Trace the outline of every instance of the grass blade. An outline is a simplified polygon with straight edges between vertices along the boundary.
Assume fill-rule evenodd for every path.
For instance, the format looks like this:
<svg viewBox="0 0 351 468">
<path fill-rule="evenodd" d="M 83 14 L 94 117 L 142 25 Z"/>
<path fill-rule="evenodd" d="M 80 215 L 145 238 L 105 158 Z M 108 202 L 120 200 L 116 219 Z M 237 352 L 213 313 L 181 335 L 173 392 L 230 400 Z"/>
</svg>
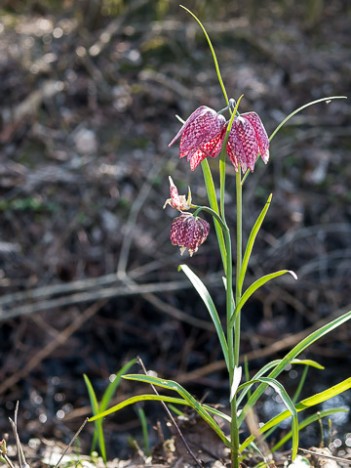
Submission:
<svg viewBox="0 0 351 468">
<path fill-rule="evenodd" d="M 211 170 L 207 158 L 202 161 L 201 166 L 203 173 L 206 189 L 207 194 L 209 202 L 210 208 L 214 211 L 219 215 L 219 209 L 216 192 Z M 213 219 L 219 248 L 224 271 L 226 274 L 226 250 L 223 232 L 220 224 L 214 217 Z"/>
<path fill-rule="evenodd" d="M 349 311 L 340 316 L 313 332 L 296 345 L 293 349 L 288 352 L 284 358 L 279 361 L 268 377 L 277 378 L 280 374 L 293 360 L 314 343 L 344 323 L 351 319 L 351 311 Z M 262 384 L 255 390 L 244 407 L 238 419 L 239 424 L 241 425 L 245 417 L 247 410 L 253 406 L 263 393 L 267 385 Z"/>
<path fill-rule="evenodd" d="M 195 14 L 190 11 L 189 9 L 182 5 L 179 6 L 182 8 L 190 14 L 195 20 L 199 25 L 203 32 L 206 39 L 211 52 L 218 80 L 225 100 L 227 105 L 228 105 L 228 98 L 221 74 L 217 57 L 213 46 L 210 38 L 204 26 Z"/>
<path fill-rule="evenodd" d="M 213 430 L 219 437 L 225 445 L 229 446 L 230 442 L 229 441 L 222 430 L 217 423 L 209 413 L 204 405 L 199 402 L 183 387 L 175 381 L 162 379 L 160 378 L 142 374 L 129 374 L 122 377 L 128 380 L 133 380 L 161 387 L 171 391 L 175 391 L 180 395 L 182 399 L 186 401 L 198 414 Z"/>
<path fill-rule="evenodd" d="M 203 301 L 209 313 L 216 330 L 217 335 L 219 339 L 224 357 L 228 369 L 229 364 L 228 346 L 218 312 L 208 290 L 200 279 L 188 266 L 183 264 L 179 266 L 179 269 L 183 271 L 193 285 Z"/>
<path fill-rule="evenodd" d="M 246 274 L 247 269 L 255 241 L 257 236 L 265 217 L 270 205 L 272 198 L 272 194 L 270 194 L 264 207 L 260 213 L 254 225 L 251 230 L 247 243 L 243 259 L 240 275 L 238 280 L 240 289 L 242 289 Z"/>
<path fill-rule="evenodd" d="M 332 100 L 339 99 L 347 99 L 347 97 L 345 96 L 330 96 L 332 97 L 327 97 L 312 101 L 302 106 L 295 110 L 286 117 L 277 127 L 270 136 L 269 139 L 271 141 L 281 128 L 294 116 L 298 113 L 307 108 L 313 105 L 323 102 L 327 102 L 327 103 Z"/>
<path fill-rule="evenodd" d="M 146 456 L 150 456 L 151 452 L 150 447 L 150 440 L 148 431 L 147 420 L 143 408 L 139 407 L 137 409 L 137 413 L 139 418 L 142 429 L 143 441 L 143 450 Z"/>
<path fill-rule="evenodd" d="M 93 450 L 98 442 L 101 455 L 105 463 L 107 462 L 107 457 L 105 440 L 103 430 L 103 424 L 102 420 L 100 420 L 95 422 L 95 427 L 92 445 Z M 83 376 L 88 392 L 93 414 L 96 415 L 99 411 L 99 406 L 97 398 L 94 389 L 90 380 L 85 373 Z"/>
<path fill-rule="evenodd" d="M 89 422 L 94 422 L 117 412 L 131 405 L 147 401 L 165 401 L 163 402 L 168 403 L 186 406 L 191 406 L 186 400 L 179 398 L 162 395 L 148 394 L 143 394 L 141 395 L 134 396 L 120 402 L 112 407 L 89 418 Z"/>
<path fill-rule="evenodd" d="M 137 361 L 134 357 L 124 365 L 119 371 L 116 375 L 114 381 L 110 382 L 105 391 L 101 400 L 99 407 L 99 411 L 104 411 L 109 405 L 111 400 L 115 394 L 118 387 L 121 381 L 122 375 L 126 373 Z"/>
<path fill-rule="evenodd" d="M 319 393 L 305 399 L 299 402 L 295 407 L 296 411 L 300 412 L 308 408 L 310 408 L 330 399 L 350 389 L 351 387 L 351 377 L 336 385 L 329 388 Z M 283 421 L 290 416 L 290 411 L 284 411 L 271 419 L 260 428 L 260 433 L 264 433 L 271 429 L 276 427 Z M 240 449 L 243 450 L 255 439 L 255 436 L 251 435 L 242 443 Z"/>
<path fill-rule="evenodd" d="M 234 323 L 235 317 L 241 310 L 250 297 L 254 294 L 255 291 L 264 285 L 268 282 L 276 278 L 286 274 L 290 274 L 294 279 L 298 279 L 296 275 L 293 271 L 289 270 L 279 270 L 281 271 L 274 272 L 266 275 L 260 278 L 250 285 L 247 289 L 243 294 L 238 304 L 237 304 L 234 316 L 233 315 L 232 320 L 231 327 Z"/>
<path fill-rule="evenodd" d="M 293 359 L 290 363 L 290 365 L 300 365 L 312 367 L 319 370 L 324 370 L 325 368 L 317 362 L 313 360 L 307 359 Z M 273 368 L 280 364 L 281 360 L 273 360 L 262 367 L 252 378 L 246 380 L 257 380 Z M 250 387 L 244 387 L 241 391 L 237 398 L 238 406 L 244 398 L 250 391 Z"/>
<path fill-rule="evenodd" d="M 310 425 L 315 422 L 332 415 L 340 413 L 346 413 L 350 410 L 342 407 L 332 408 L 325 410 L 320 411 L 306 418 L 300 422 L 299 427 L 299 431 L 303 430 L 306 427 Z M 292 431 L 289 431 L 284 437 L 271 448 L 271 451 L 274 452 L 276 451 L 286 444 L 286 443 L 292 436 Z"/>
</svg>

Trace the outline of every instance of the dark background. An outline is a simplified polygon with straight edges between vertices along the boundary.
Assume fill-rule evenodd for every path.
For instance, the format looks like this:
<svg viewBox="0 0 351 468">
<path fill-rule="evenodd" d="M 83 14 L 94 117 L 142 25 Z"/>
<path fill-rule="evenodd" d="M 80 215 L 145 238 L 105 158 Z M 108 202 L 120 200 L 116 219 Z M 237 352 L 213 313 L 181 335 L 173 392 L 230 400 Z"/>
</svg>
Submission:
<svg viewBox="0 0 351 468">
<path fill-rule="evenodd" d="M 224 104 L 208 48 L 199 27 L 175 2 L 167 1 L 4 1 L 0 10 L 0 436 L 9 430 L 7 417 L 13 415 L 15 401 L 20 401 L 21 438 L 42 437 L 68 442 L 90 409 L 82 374 L 87 373 L 100 395 L 111 376 L 129 359 L 140 354 L 146 366 L 166 378 L 177 379 L 198 396 L 213 402 L 226 401 L 226 379 L 220 350 L 204 307 L 176 266 L 185 261 L 204 279 L 222 311 L 225 303 L 220 283 L 221 267 L 213 233 L 193 259 L 183 258 L 169 242 L 169 228 L 176 211 L 161 208 L 168 195 L 168 174 L 172 176 L 183 194 L 190 183 L 195 204 L 207 202 L 200 168 L 191 174 L 186 161 L 179 160 L 177 148 L 166 147 L 179 128 L 175 113 L 185 118 L 202 103 L 220 110 Z M 350 308 L 351 230 L 350 102 L 339 100 L 311 107 L 290 121 L 272 142 L 270 163 L 265 167 L 261 163 L 245 185 L 244 230 L 247 234 L 271 190 L 274 200 L 256 245 L 249 273 L 251 280 L 277 269 L 292 268 L 300 279 L 283 278 L 256 293 L 243 312 L 243 352 L 252 371 L 300 341 L 306 329 L 312 330 Z M 184 2 L 202 19 L 215 45 L 227 91 L 234 99 L 244 94 L 240 111 L 258 111 L 269 134 L 288 113 L 309 101 L 331 95 L 349 95 L 351 82 L 350 31 L 351 11 L 349 1 L 253 1 Z M 304 388 L 307 396 L 349 376 L 351 327 L 346 324 L 305 354 L 327 366 L 327 372 L 313 371 Z M 111 456 L 126 454 L 126 438 L 140 425 L 134 411 L 129 411 L 107 420 Z M 229 223 L 235 220 L 234 171 L 228 166 L 227 198 Z M 142 387 L 124 382 L 118 398 L 134 394 Z M 157 409 L 152 405 L 146 413 L 153 423 Z M 89 443 L 90 427 L 82 435 L 83 444 Z M 343 421 L 340 439 L 349 426 Z M 288 382 L 297 382 L 295 373 Z M 212 166 L 217 180 L 217 165 Z"/>
</svg>

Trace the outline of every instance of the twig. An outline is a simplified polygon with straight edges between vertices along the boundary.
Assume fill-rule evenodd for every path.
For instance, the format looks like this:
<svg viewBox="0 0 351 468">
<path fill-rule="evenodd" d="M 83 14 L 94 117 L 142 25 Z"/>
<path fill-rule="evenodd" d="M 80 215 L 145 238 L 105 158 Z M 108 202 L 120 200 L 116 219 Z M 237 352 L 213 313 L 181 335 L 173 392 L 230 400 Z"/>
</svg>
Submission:
<svg viewBox="0 0 351 468">
<path fill-rule="evenodd" d="M 299 450 L 305 453 L 311 454 L 315 456 L 332 460 L 336 462 L 337 462 L 351 466 L 351 460 L 340 457 L 325 454 L 319 451 L 317 450 L 319 449 L 313 450 L 306 449 L 302 448 L 299 448 Z"/>
<path fill-rule="evenodd" d="M 28 315 L 42 311 L 49 310 L 56 308 L 87 302 L 92 302 L 100 300 L 106 300 L 115 297 L 122 297 L 143 294 L 174 291 L 191 288 L 191 284 L 186 280 L 181 281 L 175 281 L 148 283 L 139 285 L 137 284 L 132 285 L 128 288 L 125 286 L 102 288 L 95 290 L 84 291 L 80 293 L 72 294 L 63 297 L 41 301 L 31 304 L 19 305 L 10 310 L 0 309 L 0 322 L 20 316 Z M 221 284 L 221 282 L 217 275 L 210 275 L 208 283 L 212 285 Z"/>
<path fill-rule="evenodd" d="M 189 454 L 193 459 L 195 461 L 196 465 L 202 468 L 203 468 L 203 466 L 202 462 L 197 459 L 195 455 L 192 451 L 184 437 L 175 419 L 165 403 L 162 400 L 161 403 L 169 418 L 172 422 L 176 430 L 186 449 Z M 143 363 L 142 359 L 139 357 L 137 359 L 145 374 L 146 375 L 148 375 L 147 371 Z M 151 386 L 153 390 L 156 395 L 160 395 L 156 388 L 152 383 Z"/>
<path fill-rule="evenodd" d="M 14 420 L 13 421 L 10 417 L 9 419 L 14 435 L 16 443 L 18 460 L 19 466 L 21 468 L 30 468 L 25 458 L 24 453 L 21 442 L 19 436 L 17 426 L 18 416 L 19 402 L 17 401 L 16 403 L 14 416 Z"/>
<path fill-rule="evenodd" d="M 77 438 L 85 426 L 89 419 L 90 418 L 86 418 L 85 420 L 79 428 L 77 432 L 76 432 L 71 440 L 63 452 L 57 463 L 54 467 L 55 468 L 57 468 L 60 464 L 63 458 L 66 454 L 69 449 Z"/>
</svg>

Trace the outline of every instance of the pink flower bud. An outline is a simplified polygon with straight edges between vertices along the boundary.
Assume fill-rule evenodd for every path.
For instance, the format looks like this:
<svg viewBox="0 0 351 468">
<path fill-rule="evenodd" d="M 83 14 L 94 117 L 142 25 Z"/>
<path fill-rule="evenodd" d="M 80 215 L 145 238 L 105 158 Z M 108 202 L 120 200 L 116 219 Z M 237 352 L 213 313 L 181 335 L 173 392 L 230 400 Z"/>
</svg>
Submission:
<svg viewBox="0 0 351 468">
<path fill-rule="evenodd" d="M 199 248 L 199 247 L 208 237 L 210 226 L 208 222 L 198 217 L 194 217 L 191 213 L 184 213 L 172 221 L 170 236 L 171 243 L 180 247 L 181 255 L 187 249 L 191 257 Z"/>
<path fill-rule="evenodd" d="M 249 169 L 253 172 L 256 161 L 259 155 L 266 164 L 269 159 L 269 142 L 267 134 L 260 118 L 255 112 L 248 112 L 236 117 L 233 123 L 228 140 L 227 147 L 227 153 L 237 172 L 239 163 L 244 174 Z"/>
<path fill-rule="evenodd" d="M 180 136 L 180 158 L 187 157 L 187 161 L 189 161 L 191 170 L 195 170 L 198 165 L 207 157 L 217 157 L 221 150 L 225 133 L 225 118 L 214 110 L 206 106 L 201 106 L 194 111 L 186 121 L 169 145 L 170 147 Z"/>
<path fill-rule="evenodd" d="M 187 199 L 185 195 L 179 195 L 178 190 L 171 177 L 169 177 L 170 187 L 170 198 L 166 200 L 166 201 L 163 207 L 164 208 L 169 204 L 171 207 L 180 211 L 186 211 L 190 209 L 191 207 L 191 195 L 190 188 L 188 188 L 188 194 Z"/>
</svg>

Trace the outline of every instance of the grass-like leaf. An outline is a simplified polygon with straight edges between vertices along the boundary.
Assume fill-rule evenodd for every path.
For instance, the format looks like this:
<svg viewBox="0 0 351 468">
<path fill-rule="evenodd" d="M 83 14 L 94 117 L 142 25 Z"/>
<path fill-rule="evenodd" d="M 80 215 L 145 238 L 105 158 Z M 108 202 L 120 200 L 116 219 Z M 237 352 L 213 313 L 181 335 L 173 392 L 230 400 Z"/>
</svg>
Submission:
<svg viewBox="0 0 351 468">
<path fill-rule="evenodd" d="M 332 408 L 325 410 L 320 411 L 306 418 L 299 423 L 299 431 L 303 430 L 306 427 L 310 425 L 315 422 L 332 415 L 340 413 L 347 413 L 349 410 L 346 408 L 340 407 Z M 291 439 L 292 435 L 292 431 L 289 431 L 285 436 L 280 439 L 271 449 L 272 452 L 274 452 L 281 448 L 285 443 Z"/>
<path fill-rule="evenodd" d="M 347 97 L 345 96 L 329 96 L 331 97 L 327 97 L 312 101 L 296 109 L 285 118 L 277 127 L 270 136 L 269 139 L 271 141 L 281 128 L 294 116 L 303 110 L 309 107 L 322 102 L 327 102 L 338 99 L 347 99 Z"/>
<path fill-rule="evenodd" d="M 286 407 L 288 415 L 292 417 L 292 460 L 296 457 L 298 449 L 299 443 L 299 428 L 297 411 L 293 402 L 282 384 L 275 379 L 267 377 L 258 377 L 260 378 L 253 379 L 241 385 L 239 388 L 250 387 L 257 383 L 261 383 L 269 385 L 281 398 L 282 401 Z M 251 436 L 253 441 L 255 436 Z"/>
<path fill-rule="evenodd" d="M 229 446 L 230 442 L 222 430 L 214 419 L 210 414 L 209 407 L 202 404 L 195 399 L 186 389 L 176 382 L 171 380 L 162 379 L 157 377 L 141 374 L 129 374 L 122 377 L 128 380 L 132 380 L 150 384 L 176 392 L 180 395 L 183 400 L 187 402 L 188 406 L 191 406 L 198 414 L 213 430 L 219 437 L 225 445 Z"/>
<path fill-rule="evenodd" d="M 150 440 L 148 431 L 147 420 L 145 413 L 142 407 L 137 407 L 137 412 L 142 429 L 143 441 L 143 450 L 146 456 L 148 456 L 151 454 L 150 445 Z"/>
<path fill-rule="evenodd" d="M 279 271 L 268 274 L 260 278 L 250 285 L 247 289 L 243 294 L 241 298 L 236 307 L 234 316 L 232 317 L 232 321 L 231 326 L 235 325 L 234 324 L 235 316 L 240 312 L 245 304 L 254 293 L 256 291 L 261 287 L 270 281 L 276 278 L 286 274 L 290 274 L 294 279 L 298 279 L 296 275 L 293 271 L 289 270 L 279 270 Z"/>
<path fill-rule="evenodd" d="M 89 418 L 89 422 L 94 422 L 113 414 L 131 405 L 147 401 L 165 401 L 163 402 L 168 403 L 186 406 L 191 406 L 186 400 L 179 398 L 162 395 L 146 394 L 142 394 L 140 395 L 134 396 L 124 400 L 108 409 L 102 412 L 99 412 L 93 416 Z"/>
<path fill-rule="evenodd" d="M 251 255 L 254 244 L 255 241 L 262 224 L 269 208 L 272 198 L 272 194 L 270 194 L 264 207 L 260 213 L 254 225 L 251 230 L 247 243 L 243 259 L 240 275 L 238 279 L 240 289 L 242 289 L 246 274 L 247 269 Z"/>
<path fill-rule="evenodd" d="M 118 387 L 121 381 L 122 376 L 135 364 L 136 364 L 137 360 L 133 358 L 124 365 L 118 372 L 115 377 L 113 381 L 109 383 L 104 393 L 99 406 L 99 411 L 104 411 L 109 405 L 111 400 L 115 394 Z"/>
<path fill-rule="evenodd" d="M 314 343 L 344 323 L 351 319 L 351 311 L 348 312 L 340 316 L 323 326 L 313 332 L 296 345 L 293 349 L 289 351 L 283 359 L 279 360 L 277 364 L 267 377 L 277 378 L 284 369 L 297 357 Z M 239 425 L 241 425 L 249 408 L 253 407 L 264 391 L 267 385 L 262 384 L 251 395 L 238 418 Z"/>
<path fill-rule="evenodd" d="M 299 412 L 317 405 L 329 400 L 334 397 L 350 389 L 351 387 L 351 377 L 336 385 L 329 388 L 323 391 L 305 399 L 299 402 L 295 407 L 296 411 Z M 283 411 L 283 412 L 274 417 L 266 423 L 260 428 L 260 433 L 264 434 L 266 432 L 272 428 L 276 427 L 283 421 L 290 416 L 290 411 Z M 255 439 L 255 435 L 251 435 L 242 443 L 240 449 L 243 450 Z"/>
<path fill-rule="evenodd" d="M 103 420 L 95 421 L 95 427 L 92 446 L 92 450 L 94 449 L 97 443 L 98 443 L 101 455 L 105 463 L 107 462 L 107 457 L 105 440 L 103 430 Z M 88 392 L 91 406 L 93 414 L 98 414 L 99 410 L 99 406 L 97 398 L 94 389 L 90 380 L 87 375 L 84 374 L 83 376 Z"/>
<path fill-rule="evenodd" d="M 277 360 L 274 360 L 268 363 L 258 370 L 256 374 L 252 378 L 247 380 L 256 380 L 265 375 L 269 371 L 274 368 L 281 363 L 281 359 Z M 290 365 L 300 365 L 312 367 L 319 370 L 325 370 L 324 366 L 313 360 L 309 359 L 293 359 L 290 363 Z M 249 393 L 251 387 L 241 386 L 243 387 L 239 391 L 238 389 L 237 404 L 239 405 L 247 394 Z"/>
<path fill-rule="evenodd" d="M 182 8 L 190 14 L 195 20 L 199 25 L 203 32 L 206 39 L 213 58 L 215 68 L 218 80 L 225 100 L 227 105 L 228 105 L 229 100 L 228 99 L 227 93 L 223 82 L 218 61 L 212 42 L 204 26 L 199 19 L 194 13 L 184 6 L 180 5 L 181 9 Z"/>
<path fill-rule="evenodd" d="M 183 264 L 179 266 L 179 269 L 183 271 L 193 285 L 203 301 L 209 313 L 213 323 L 215 327 L 216 332 L 220 342 L 225 361 L 227 365 L 227 369 L 229 367 L 228 346 L 218 312 L 211 296 L 209 292 L 204 284 L 196 274 L 186 265 Z"/>
<path fill-rule="evenodd" d="M 83 375 L 88 392 L 93 414 L 95 415 L 106 410 L 118 387 L 121 381 L 121 376 L 125 373 L 136 363 L 136 359 L 131 359 L 122 367 L 116 375 L 114 380 L 107 386 L 100 403 L 98 401 L 92 384 L 87 375 Z M 92 444 L 92 450 L 99 446 L 101 455 L 104 461 L 107 461 L 106 447 L 103 429 L 103 424 L 102 420 L 97 420 L 95 423 L 95 427 Z"/>
<path fill-rule="evenodd" d="M 214 211 L 219 215 L 219 208 L 217 199 L 216 190 L 210 166 L 206 157 L 201 163 L 206 189 L 210 207 Z M 224 271 L 226 274 L 226 260 L 227 256 L 224 237 L 223 233 L 222 228 L 219 222 L 214 218 L 214 224 L 220 252 Z"/>
</svg>

